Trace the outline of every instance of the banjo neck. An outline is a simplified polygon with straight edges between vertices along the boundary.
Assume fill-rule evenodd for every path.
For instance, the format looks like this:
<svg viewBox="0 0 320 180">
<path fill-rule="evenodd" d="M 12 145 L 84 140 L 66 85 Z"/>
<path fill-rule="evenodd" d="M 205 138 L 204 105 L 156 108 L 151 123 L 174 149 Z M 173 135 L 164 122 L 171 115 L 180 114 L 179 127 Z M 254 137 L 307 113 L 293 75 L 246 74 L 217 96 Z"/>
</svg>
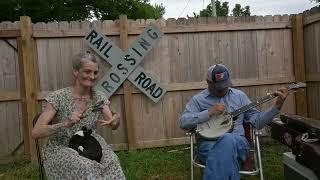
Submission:
<svg viewBox="0 0 320 180">
<path fill-rule="evenodd" d="M 277 96 L 272 93 L 268 95 L 261 98 L 256 101 L 242 107 L 230 113 L 230 114 L 232 118 L 237 116 L 251 109 L 259 106 L 271 100 Z"/>
<path fill-rule="evenodd" d="M 278 97 L 273 93 L 268 94 L 268 95 L 261 98 L 256 101 L 242 107 L 237 110 L 236 110 L 232 112 L 228 114 L 230 114 L 232 118 L 237 116 L 247 111 L 271 100 L 276 97 Z M 288 86 L 288 91 L 301 88 L 304 87 L 306 87 L 306 84 L 302 82 L 297 82 L 299 83 L 294 83 Z"/>
</svg>

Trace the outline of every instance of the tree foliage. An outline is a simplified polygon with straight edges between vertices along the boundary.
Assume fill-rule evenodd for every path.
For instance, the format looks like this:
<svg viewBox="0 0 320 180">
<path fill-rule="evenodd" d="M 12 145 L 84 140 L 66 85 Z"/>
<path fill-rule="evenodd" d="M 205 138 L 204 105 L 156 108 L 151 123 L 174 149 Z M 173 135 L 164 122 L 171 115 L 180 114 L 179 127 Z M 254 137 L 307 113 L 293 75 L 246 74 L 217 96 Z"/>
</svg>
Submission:
<svg viewBox="0 0 320 180">
<path fill-rule="evenodd" d="M 93 11 L 95 16 L 100 19 L 117 19 L 120 14 L 125 14 L 131 19 L 140 19 L 155 18 L 153 19 L 161 18 L 165 12 L 165 8 L 162 4 L 158 5 L 154 5 L 154 6 L 149 3 L 149 0 L 101 0 L 94 2 L 97 3 L 93 5 Z"/>
<path fill-rule="evenodd" d="M 221 0 L 217 0 L 215 1 L 216 9 L 216 15 L 219 16 L 228 16 L 229 14 L 229 4 L 227 1 L 223 2 L 219 1 Z M 250 8 L 249 6 L 245 6 L 245 8 L 241 8 L 241 6 L 240 4 L 236 4 L 233 10 L 232 9 L 233 13 L 235 10 L 235 13 L 231 14 L 235 16 L 239 14 L 239 16 L 250 16 Z M 211 2 L 205 9 L 201 10 L 199 14 L 193 13 L 195 17 L 207 17 L 212 16 L 212 7 Z"/>
<path fill-rule="evenodd" d="M 149 0 L 0 0 L 0 21 L 14 21 L 19 20 L 19 16 L 26 15 L 31 17 L 33 22 L 63 21 L 85 20 L 94 18 L 101 19 L 109 19 L 113 20 L 118 18 L 120 14 L 126 14 L 131 19 L 140 19 L 155 18 L 153 19 L 161 18 L 165 12 L 165 7 L 161 4 L 151 5 Z"/>
<path fill-rule="evenodd" d="M 250 16 L 251 12 L 250 14 L 250 8 L 249 6 L 245 6 L 243 9 L 240 4 L 235 4 L 235 6 L 233 10 L 232 11 L 232 15 L 235 16 Z"/>
<path fill-rule="evenodd" d="M 228 16 L 229 10 L 229 3 L 227 2 L 222 2 L 221 4 L 221 1 L 216 0 L 215 4 L 216 6 L 216 15 L 219 16 Z M 212 7 L 211 3 L 208 5 L 207 5 L 206 9 L 201 10 L 199 14 L 193 13 L 195 17 L 207 17 L 212 16 Z"/>
</svg>

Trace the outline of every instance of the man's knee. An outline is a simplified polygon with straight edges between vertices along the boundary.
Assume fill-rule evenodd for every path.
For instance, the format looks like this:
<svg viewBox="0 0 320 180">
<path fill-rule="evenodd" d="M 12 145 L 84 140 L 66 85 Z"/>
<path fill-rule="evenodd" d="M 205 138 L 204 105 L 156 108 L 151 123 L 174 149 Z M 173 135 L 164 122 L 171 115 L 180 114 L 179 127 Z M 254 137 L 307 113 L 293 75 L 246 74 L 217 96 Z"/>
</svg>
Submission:
<svg viewBox="0 0 320 180">
<path fill-rule="evenodd" d="M 221 137 L 223 141 L 234 141 L 234 135 L 230 133 L 226 133 Z"/>
<path fill-rule="evenodd" d="M 225 133 L 221 138 L 219 141 L 220 141 L 219 143 L 223 144 L 225 146 L 234 146 L 235 144 L 235 138 L 233 134 L 229 133 Z"/>
</svg>

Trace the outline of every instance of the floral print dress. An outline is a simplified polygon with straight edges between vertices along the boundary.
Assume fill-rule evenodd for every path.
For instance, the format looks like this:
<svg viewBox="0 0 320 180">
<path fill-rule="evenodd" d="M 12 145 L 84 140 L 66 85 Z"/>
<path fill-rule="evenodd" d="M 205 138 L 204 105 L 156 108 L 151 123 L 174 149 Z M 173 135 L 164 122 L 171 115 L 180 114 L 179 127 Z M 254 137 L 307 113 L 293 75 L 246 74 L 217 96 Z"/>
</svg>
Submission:
<svg viewBox="0 0 320 180">
<path fill-rule="evenodd" d="M 64 129 L 50 136 L 44 150 L 44 165 L 46 173 L 48 179 L 77 179 L 114 179 L 119 180 L 126 179 L 121 168 L 118 158 L 111 148 L 111 146 L 107 144 L 103 138 L 95 132 L 96 128 L 97 122 L 102 116 L 101 111 L 96 112 L 92 112 L 92 108 L 100 101 L 104 101 L 105 104 L 109 104 L 109 100 L 99 91 L 93 90 L 93 98 L 87 103 L 86 110 L 83 115 L 84 117 L 79 123 L 74 125 L 73 127 Z M 100 163 L 81 156 L 74 150 L 68 147 L 69 141 L 73 134 L 80 130 L 84 126 L 93 130 L 92 134 L 99 142 L 102 148 L 102 152 L 103 154 Z M 72 87 L 68 87 L 53 92 L 44 99 L 55 108 L 57 112 L 55 116 L 52 120 L 52 124 L 60 123 L 66 119 L 74 111 L 75 105 L 75 101 L 72 94 Z"/>
</svg>

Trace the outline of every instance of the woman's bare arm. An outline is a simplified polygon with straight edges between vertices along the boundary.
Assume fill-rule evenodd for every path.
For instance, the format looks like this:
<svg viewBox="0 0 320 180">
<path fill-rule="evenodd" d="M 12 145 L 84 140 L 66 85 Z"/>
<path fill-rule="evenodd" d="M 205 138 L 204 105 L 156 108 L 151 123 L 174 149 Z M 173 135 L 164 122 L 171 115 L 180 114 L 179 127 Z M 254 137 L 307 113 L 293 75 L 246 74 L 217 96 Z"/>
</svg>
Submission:
<svg viewBox="0 0 320 180">
<path fill-rule="evenodd" d="M 117 112 L 113 111 L 111 111 L 109 106 L 108 105 L 104 105 L 102 111 L 103 116 L 103 120 L 99 120 L 100 124 L 100 125 L 104 126 L 107 125 L 111 127 L 113 131 L 119 127 L 120 123 L 120 116 Z"/>
<path fill-rule="evenodd" d="M 45 108 L 44 110 L 37 121 L 32 131 L 32 138 L 35 139 L 44 138 L 49 136 L 55 133 L 63 128 L 65 128 L 65 123 L 58 123 L 53 125 L 49 125 L 49 124 L 57 112 L 50 103 L 47 103 Z"/>
</svg>

